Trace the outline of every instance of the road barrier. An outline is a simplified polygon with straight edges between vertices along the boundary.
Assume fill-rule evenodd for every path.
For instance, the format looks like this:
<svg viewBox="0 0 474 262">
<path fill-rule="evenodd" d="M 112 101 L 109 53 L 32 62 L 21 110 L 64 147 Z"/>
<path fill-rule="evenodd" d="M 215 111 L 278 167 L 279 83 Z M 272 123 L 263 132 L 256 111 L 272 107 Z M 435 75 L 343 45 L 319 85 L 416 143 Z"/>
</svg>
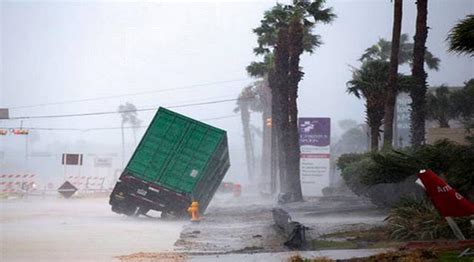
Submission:
<svg viewBox="0 0 474 262">
<path fill-rule="evenodd" d="M 0 192 L 8 194 L 9 193 L 25 193 L 30 192 L 36 190 L 35 186 L 35 182 L 36 174 L 0 174 Z"/>
<path fill-rule="evenodd" d="M 105 177 L 95 176 L 69 176 L 68 175 L 67 180 L 68 181 L 75 186 L 79 190 L 85 191 L 92 190 L 100 190 L 104 189 L 104 187 Z"/>
</svg>

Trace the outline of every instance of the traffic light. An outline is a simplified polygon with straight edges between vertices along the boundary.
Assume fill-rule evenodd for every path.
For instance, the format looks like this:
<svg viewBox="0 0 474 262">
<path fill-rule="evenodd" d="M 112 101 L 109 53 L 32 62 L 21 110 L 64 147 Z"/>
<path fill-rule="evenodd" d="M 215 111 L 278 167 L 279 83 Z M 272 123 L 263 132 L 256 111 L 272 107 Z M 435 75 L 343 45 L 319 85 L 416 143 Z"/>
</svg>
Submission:
<svg viewBox="0 0 474 262">
<path fill-rule="evenodd" d="M 272 125 L 272 118 L 266 118 L 265 124 L 267 127 L 271 127 Z"/>
</svg>

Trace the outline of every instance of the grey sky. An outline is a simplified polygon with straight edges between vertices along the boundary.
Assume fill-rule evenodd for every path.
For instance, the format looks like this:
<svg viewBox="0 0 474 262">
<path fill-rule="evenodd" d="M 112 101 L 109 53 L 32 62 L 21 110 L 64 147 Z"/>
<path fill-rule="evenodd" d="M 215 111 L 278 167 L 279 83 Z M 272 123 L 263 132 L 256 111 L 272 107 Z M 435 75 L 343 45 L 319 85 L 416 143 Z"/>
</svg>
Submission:
<svg viewBox="0 0 474 262">
<path fill-rule="evenodd" d="M 11 110 L 11 116 L 62 114 L 116 110 L 119 104 L 130 101 L 140 108 L 235 98 L 243 86 L 252 81 L 246 74 L 245 68 L 255 57 L 252 52 L 257 40 L 251 30 L 258 25 L 264 11 L 274 5 L 275 1 L 196 2 L 192 1 L 170 2 L 122 2 L 72 1 L 61 2 L 25 1 L 1 1 L 1 66 L 0 107 L 11 107 L 166 89 L 219 81 L 240 80 L 223 84 L 113 99 Z M 339 119 L 352 118 L 360 122 L 364 121 L 363 102 L 345 93 L 346 83 L 351 78 L 350 65 L 359 66 L 357 60 L 363 51 L 382 37 L 390 40 L 392 23 L 392 4 L 390 0 L 328 1 L 326 5 L 333 8 L 338 17 L 332 24 L 317 26 L 315 32 L 321 35 L 325 44 L 312 55 L 305 55 L 302 60 L 305 76 L 300 88 L 299 104 L 300 116 L 314 116 L 331 117 L 334 125 Z M 427 45 L 429 50 L 442 60 L 439 72 L 429 72 L 429 84 L 460 85 L 474 75 L 474 66 L 472 58 L 447 53 L 445 40 L 448 30 L 460 19 L 474 11 L 474 0 L 433 0 L 429 2 L 428 24 L 430 28 Z M 119 115 L 28 120 L 22 124 L 31 127 L 83 128 L 120 126 Z M 73 143 L 77 138 L 108 144 L 120 143 L 120 132 L 116 130 L 82 132 L 45 132 L 41 134 L 44 143 L 58 141 Z M 174 109 L 195 118 L 202 119 L 231 115 L 236 103 L 229 102 L 210 105 Z M 243 149 L 240 118 L 234 117 L 208 122 L 229 131 L 231 149 L 239 160 Z M 405 0 L 402 32 L 414 36 L 416 9 L 414 2 Z M 142 112 L 138 115 L 146 124 L 152 116 L 153 112 Z M 20 121 L 2 121 L 0 126 L 19 126 Z"/>
</svg>

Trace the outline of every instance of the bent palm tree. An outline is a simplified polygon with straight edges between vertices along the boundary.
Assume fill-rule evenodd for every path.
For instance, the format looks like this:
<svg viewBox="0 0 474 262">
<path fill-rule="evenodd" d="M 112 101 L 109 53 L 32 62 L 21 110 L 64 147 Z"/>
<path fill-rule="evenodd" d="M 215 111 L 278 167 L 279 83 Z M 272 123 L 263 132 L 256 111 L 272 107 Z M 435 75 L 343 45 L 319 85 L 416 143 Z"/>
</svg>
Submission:
<svg viewBox="0 0 474 262">
<path fill-rule="evenodd" d="M 255 82 L 254 84 L 246 87 L 241 91 L 237 100 L 237 106 L 234 110 L 235 113 L 240 111 L 243 130 L 244 140 L 245 145 L 246 157 L 247 170 L 249 181 L 253 181 L 255 178 L 255 160 L 254 143 L 251 130 L 250 119 L 250 111 L 261 111 L 261 105 L 257 97 L 257 93 L 256 89 L 260 82 Z"/>
<path fill-rule="evenodd" d="M 359 61 L 363 62 L 368 61 L 380 60 L 388 62 L 390 58 L 392 41 L 388 41 L 381 37 L 378 42 L 365 50 Z M 414 43 L 408 42 L 409 36 L 408 34 L 400 34 L 400 40 L 398 60 L 398 65 L 409 64 L 411 67 L 413 63 L 413 51 Z M 426 50 L 425 55 L 425 62 L 427 67 L 431 70 L 438 70 L 439 68 L 440 59 L 433 54 L 428 50 Z"/>
<path fill-rule="evenodd" d="M 360 69 L 353 70 L 352 80 L 347 83 L 347 92 L 354 95 L 359 99 L 364 98 L 366 101 L 365 105 L 366 109 L 366 121 L 370 129 L 370 146 L 372 151 L 377 151 L 379 138 L 380 129 L 384 115 L 385 102 L 387 87 L 387 81 L 389 69 L 389 62 L 374 60 L 376 61 L 368 61 L 364 63 Z"/>
<path fill-rule="evenodd" d="M 129 123 L 131 126 L 133 130 L 134 140 L 136 146 L 136 131 L 140 126 L 142 121 L 138 118 L 137 113 L 137 109 L 134 104 L 127 102 L 125 104 L 121 105 L 118 107 L 118 111 L 120 114 L 122 119 L 121 123 L 122 143 L 122 165 L 124 168 L 125 162 L 125 147 L 124 128 L 125 124 Z"/>
</svg>

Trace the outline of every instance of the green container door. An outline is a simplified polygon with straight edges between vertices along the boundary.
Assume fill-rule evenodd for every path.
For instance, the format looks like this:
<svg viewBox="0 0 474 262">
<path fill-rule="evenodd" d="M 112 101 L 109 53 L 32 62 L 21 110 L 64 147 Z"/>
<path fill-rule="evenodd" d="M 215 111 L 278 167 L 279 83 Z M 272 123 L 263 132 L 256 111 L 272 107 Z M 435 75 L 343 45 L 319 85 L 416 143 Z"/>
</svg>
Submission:
<svg viewBox="0 0 474 262">
<path fill-rule="evenodd" d="M 226 132 L 216 128 L 181 115 L 166 109 L 160 108 L 151 123 L 126 168 L 131 173 L 137 178 L 163 186 L 177 192 L 184 193 L 192 193 L 198 181 L 209 175 L 212 176 L 213 174 L 205 171 L 217 149 L 219 144 L 226 140 Z"/>
</svg>

